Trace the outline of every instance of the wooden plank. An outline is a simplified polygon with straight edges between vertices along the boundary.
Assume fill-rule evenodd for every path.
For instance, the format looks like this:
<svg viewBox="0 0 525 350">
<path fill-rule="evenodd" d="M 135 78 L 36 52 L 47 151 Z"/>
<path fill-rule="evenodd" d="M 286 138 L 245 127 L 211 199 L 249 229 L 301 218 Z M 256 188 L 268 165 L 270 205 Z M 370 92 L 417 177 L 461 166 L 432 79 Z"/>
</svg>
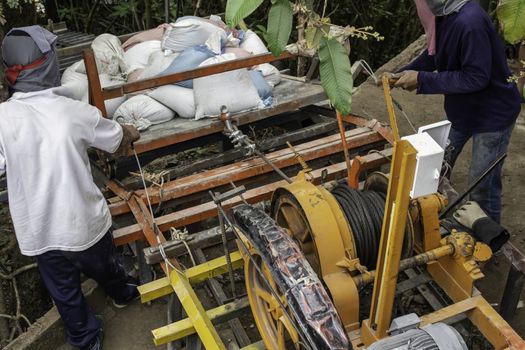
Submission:
<svg viewBox="0 0 525 350">
<path fill-rule="evenodd" d="M 279 56 L 275 56 L 271 53 L 265 53 L 244 58 L 223 62 L 194 69 L 167 75 L 123 84 L 119 86 L 105 88 L 103 92 L 106 100 L 123 96 L 128 94 L 178 82 L 216 74 L 222 73 L 239 69 L 252 67 L 256 65 L 278 61 L 292 58 L 295 56 L 285 51 Z"/>
<path fill-rule="evenodd" d="M 191 235 L 187 243 L 191 249 L 204 249 L 221 243 L 221 234 L 218 227 L 215 227 L 208 230 L 196 233 Z M 167 256 L 176 258 L 180 256 L 187 255 L 187 249 L 181 242 L 169 241 L 163 244 L 164 251 Z M 145 257 L 148 264 L 153 264 L 161 262 L 162 258 L 160 254 L 158 245 L 154 245 L 146 248 L 144 250 Z M 376 153 L 365 156 L 369 161 L 374 162 L 379 166 L 383 165 L 377 161 L 381 160 L 386 163 L 386 157 L 391 157 L 391 149 L 383 151 L 381 154 Z M 341 175 L 344 171 L 345 167 L 345 163 L 339 163 L 341 164 L 329 167 L 328 178 L 331 179 L 338 176 L 334 173 L 331 173 L 331 170 L 335 172 L 336 166 Z M 229 230 L 226 231 L 228 241 L 235 238 L 233 233 Z M 324 185 L 329 185 L 333 182 L 328 182 Z M 319 179 L 314 179 L 318 182 Z M 122 234 L 120 231 L 118 234 Z"/>
<path fill-rule="evenodd" d="M 284 146 L 288 141 L 293 144 L 300 141 L 328 133 L 336 129 L 336 121 L 325 117 L 321 117 L 327 120 L 304 128 L 296 131 L 291 132 L 264 140 L 260 143 L 258 148 L 263 152 Z M 244 157 L 244 151 L 240 149 L 233 149 L 211 156 L 197 160 L 191 164 L 183 166 L 178 166 L 168 170 L 167 178 L 174 179 L 190 175 L 203 170 L 208 169 L 240 159 Z M 133 178 L 122 181 L 128 189 L 137 189 L 142 186 L 142 182 L 140 178 Z"/>
<path fill-rule="evenodd" d="M 219 227 L 214 227 L 214 228 L 200 232 L 191 235 L 187 243 L 190 249 L 204 249 L 218 244 L 222 242 L 221 233 Z M 169 241 L 164 244 L 163 245 L 165 253 L 169 257 L 177 257 L 188 254 L 185 246 L 182 242 Z M 159 263 L 162 259 L 159 252 L 159 245 L 154 245 L 143 249 L 147 264 L 154 264 Z M 235 237 L 232 231 L 227 229 L 227 239 L 230 240 Z"/>
<path fill-rule="evenodd" d="M 182 210 L 157 218 L 156 223 L 162 231 L 166 231 L 173 227 L 183 227 L 203 220 L 215 216 L 217 212 L 217 208 L 213 202 L 209 202 L 200 205 Z M 253 204 L 270 198 L 272 193 L 278 188 L 288 183 L 284 180 L 266 186 L 248 191 L 244 194 L 244 198 L 250 203 Z M 123 245 L 141 239 L 142 233 L 140 226 L 136 224 L 115 230 L 113 233 L 116 245 Z M 239 204 L 241 200 L 237 198 L 224 203 L 225 210 Z"/>
<path fill-rule="evenodd" d="M 238 318 L 235 318 L 227 322 L 228 323 L 234 334 L 238 344 L 242 347 L 250 345 L 251 343 L 250 339 L 246 333 L 242 324 Z M 207 280 L 207 284 L 219 305 L 223 305 L 227 303 L 228 299 L 220 283 L 216 279 L 212 278 Z M 195 249 L 195 258 L 199 264 L 204 264 L 207 260 L 202 250 L 203 249 Z"/>
<path fill-rule="evenodd" d="M 137 225 L 139 228 L 139 233 L 147 240 L 149 245 L 161 244 L 167 241 L 161 233 L 157 235 L 152 226 L 153 219 L 146 206 L 143 201 L 139 197 L 134 195 L 130 199 L 128 203 L 138 224 Z M 169 275 L 170 267 L 167 262 L 161 264 L 161 267 L 167 276 Z M 168 261 L 179 270 L 181 267 L 177 260 L 172 258 Z"/>
<path fill-rule="evenodd" d="M 68 56 L 77 55 L 82 54 L 83 50 L 91 47 L 91 42 L 86 42 L 88 43 L 83 43 L 58 49 L 57 52 L 57 57 L 60 58 Z M 138 33 L 136 32 L 134 33 L 126 34 L 118 37 L 122 43 L 124 42 L 132 36 Z"/>
<path fill-rule="evenodd" d="M 177 118 L 168 122 L 153 126 L 141 134 L 141 139 L 134 143 L 137 153 L 142 153 L 168 146 L 200 137 L 220 132 L 224 129 L 223 123 L 217 119 L 192 120 Z M 283 79 L 281 83 L 274 88 L 274 104 L 270 107 L 263 109 L 236 114 L 231 116 L 237 125 L 243 125 L 252 123 L 272 116 L 291 111 L 325 100 L 326 96 L 321 86 L 312 84 L 298 82 L 287 79 Z"/>
<path fill-rule="evenodd" d="M 194 207 L 188 208 L 160 217 L 155 220 L 161 231 L 167 231 L 171 227 L 182 227 L 215 216 L 217 212 L 216 205 L 212 202 L 208 202 Z M 246 201 L 251 204 L 257 203 L 271 198 L 271 196 L 276 189 L 287 184 L 285 180 L 276 182 L 260 187 L 249 190 L 243 196 Z M 116 245 L 121 245 L 132 242 L 141 238 L 141 231 L 139 225 L 131 225 L 114 231 L 113 233 Z M 330 166 L 312 171 L 314 182 L 319 183 L 323 170 L 327 172 L 326 180 L 330 181 L 340 176 L 346 172 L 346 163 L 339 163 Z M 393 150 L 389 149 L 378 154 L 376 153 L 366 156 L 370 159 L 382 158 L 386 162 L 385 156 L 391 156 Z M 234 198 L 223 203 L 224 208 L 228 209 L 241 203 L 241 198 Z"/>
<path fill-rule="evenodd" d="M 259 158 L 252 159 L 221 167 L 205 172 L 196 174 L 166 183 L 162 188 L 162 200 L 166 201 L 211 189 L 226 184 L 264 174 L 273 171 L 272 167 Z M 323 157 L 343 151 L 339 135 L 332 135 L 327 137 L 298 145 L 294 147 L 306 161 Z M 382 137 L 376 132 L 366 128 L 358 128 L 346 132 L 349 148 L 356 148 L 364 145 L 382 141 Z M 280 168 L 284 168 L 297 164 L 295 154 L 288 148 L 267 154 L 267 158 Z M 129 212 L 129 208 L 124 201 L 113 198 L 109 200 L 111 215 L 116 216 Z M 148 190 L 152 204 L 158 204 L 161 199 L 160 189 L 152 188 Z M 143 191 L 137 191 L 138 195 L 143 195 Z"/>
</svg>

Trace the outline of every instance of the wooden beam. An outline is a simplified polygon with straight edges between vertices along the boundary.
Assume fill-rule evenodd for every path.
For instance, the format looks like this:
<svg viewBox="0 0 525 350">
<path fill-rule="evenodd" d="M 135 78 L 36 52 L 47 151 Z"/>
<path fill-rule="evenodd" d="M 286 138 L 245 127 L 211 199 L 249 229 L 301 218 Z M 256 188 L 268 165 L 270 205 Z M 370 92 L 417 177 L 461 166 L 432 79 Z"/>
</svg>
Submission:
<svg viewBox="0 0 525 350">
<path fill-rule="evenodd" d="M 167 231 L 171 227 L 181 227 L 207 219 L 216 216 L 217 211 L 215 203 L 211 201 L 206 203 L 182 210 L 160 217 L 155 220 L 161 231 Z M 246 201 L 251 204 L 257 203 L 271 198 L 271 196 L 276 189 L 287 184 L 287 182 L 283 180 L 260 187 L 248 190 L 243 196 Z M 116 245 L 122 245 L 142 238 L 142 232 L 139 225 L 131 225 L 114 231 L 113 233 Z M 312 171 L 315 182 L 319 183 L 323 171 L 327 171 L 326 181 L 330 181 L 339 177 L 346 172 L 346 163 L 340 163 Z M 366 159 L 383 159 L 384 163 L 388 161 L 386 157 L 390 157 L 392 153 L 391 148 L 378 154 L 374 153 L 364 157 Z M 225 210 L 241 203 L 241 198 L 235 198 L 223 203 Z M 378 160 L 378 167 L 381 163 Z"/>
<path fill-rule="evenodd" d="M 275 56 L 271 53 L 262 54 L 220 63 L 164 76 L 147 79 L 124 84 L 116 87 L 108 87 L 103 90 L 104 98 L 106 100 L 123 96 L 127 94 L 145 90 L 182 81 L 226 72 L 242 68 L 246 68 L 261 64 L 293 58 L 295 56 L 286 51 L 279 56 Z"/>
<path fill-rule="evenodd" d="M 214 188 L 234 182 L 271 172 L 273 169 L 261 159 L 256 158 L 221 167 L 208 171 L 192 175 L 166 183 L 162 188 L 162 198 L 159 188 L 152 188 L 148 190 L 152 204 L 158 204 L 160 200 L 167 201 Z M 339 135 L 332 135 L 327 137 L 295 146 L 296 150 L 307 161 L 328 156 L 343 151 Z M 378 133 L 367 128 L 358 128 L 346 132 L 349 148 L 355 148 L 384 140 Z M 267 158 L 280 168 L 284 168 L 298 164 L 294 154 L 289 148 L 267 154 Z M 110 198 L 110 210 L 113 217 L 130 212 L 126 202 L 117 198 Z M 136 191 L 140 195 L 144 196 L 144 191 Z"/>
</svg>

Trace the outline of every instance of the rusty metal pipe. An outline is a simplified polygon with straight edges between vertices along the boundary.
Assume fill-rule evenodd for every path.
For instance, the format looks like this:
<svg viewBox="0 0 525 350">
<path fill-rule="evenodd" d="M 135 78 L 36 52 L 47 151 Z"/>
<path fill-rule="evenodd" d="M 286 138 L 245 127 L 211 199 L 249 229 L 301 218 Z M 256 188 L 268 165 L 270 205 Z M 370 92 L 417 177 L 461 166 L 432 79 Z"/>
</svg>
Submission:
<svg viewBox="0 0 525 350">
<path fill-rule="evenodd" d="M 400 262 L 399 268 L 399 272 L 407 270 L 414 267 L 424 265 L 431 261 L 437 260 L 443 257 L 453 255 L 455 250 L 453 244 L 447 244 L 424 253 L 405 259 Z M 358 288 L 362 287 L 373 282 L 376 275 L 376 271 L 375 270 L 368 273 L 361 274 L 353 277 L 354 282 Z"/>
</svg>

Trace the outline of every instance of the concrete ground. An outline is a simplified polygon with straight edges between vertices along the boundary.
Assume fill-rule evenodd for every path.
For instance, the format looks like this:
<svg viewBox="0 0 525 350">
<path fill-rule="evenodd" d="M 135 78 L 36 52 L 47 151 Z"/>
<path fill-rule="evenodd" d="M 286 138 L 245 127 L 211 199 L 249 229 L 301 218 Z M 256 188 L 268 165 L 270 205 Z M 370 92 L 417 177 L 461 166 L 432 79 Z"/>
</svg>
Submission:
<svg viewBox="0 0 525 350">
<path fill-rule="evenodd" d="M 165 324 L 165 304 L 161 302 L 154 303 L 150 306 L 143 306 L 136 302 L 125 309 L 117 310 L 104 301 L 97 308 L 104 318 L 105 330 L 104 349 L 116 350 L 155 349 L 151 339 L 150 330 Z M 504 171 L 503 217 L 502 222 L 512 234 L 512 240 L 521 250 L 525 252 L 525 201 L 520 200 L 525 197 L 525 179 L 522 175 L 525 168 L 525 110 L 522 111 L 513 135 Z M 396 89 L 392 94 L 401 104 L 416 127 L 442 120 L 445 116 L 442 96 L 422 96 Z M 353 112 L 359 115 L 384 121 L 388 121 L 382 90 L 371 83 L 364 83 L 354 97 Z M 477 285 L 491 303 L 499 303 L 508 266 L 504 257 L 498 255 L 483 267 L 487 277 Z M 466 188 L 470 151 L 468 146 L 460 157 L 453 174 L 454 185 L 460 191 Z M 382 68 L 393 71 L 401 67 L 413 57 L 422 48 L 422 41 L 414 45 Z M 525 308 L 520 308 L 513 325 L 520 334 L 525 337 Z M 398 121 L 402 136 L 411 133 L 407 123 L 398 111 Z M 68 350 L 72 348 L 64 344 L 59 350 Z"/>
</svg>

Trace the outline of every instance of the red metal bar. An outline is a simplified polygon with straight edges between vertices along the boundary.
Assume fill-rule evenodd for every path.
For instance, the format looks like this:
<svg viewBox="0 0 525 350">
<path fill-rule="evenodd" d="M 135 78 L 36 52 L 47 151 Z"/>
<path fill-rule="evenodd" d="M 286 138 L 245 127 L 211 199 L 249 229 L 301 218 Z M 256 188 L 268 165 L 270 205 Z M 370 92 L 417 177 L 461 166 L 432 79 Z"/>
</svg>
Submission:
<svg viewBox="0 0 525 350">
<path fill-rule="evenodd" d="M 181 227 L 207 219 L 216 216 L 217 211 L 215 203 L 210 202 L 185 209 L 157 218 L 156 223 L 161 231 L 166 231 L 171 227 Z M 284 180 L 249 190 L 243 196 L 248 203 L 257 203 L 265 200 L 269 200 L 276 189 L 288 183 Z M 129 243 L 142 238 L 142 233 L 140 225 L 132 225 L 114 231 L 113 234 L 117 245 L 121 245 Z M 339 163 L 320 169 L 314 170 L 312 173 L 315 183 L 319 183 L 324 169 L 328 171 L 328 175 L 326 180 L 330 181 L 334 179 L 338 178 L 346 172 L 346 163 Z M 389 149 L 382 152 L 383 156 L 374 153 L 364 157 L 365 163 L 369 161 L 374 165 L 378 167 L 387 162 L 388 157 L 392 155 L 392 150 Z M 224 203 L 226 209 L 238 204 L 240 204 L 240 199 L 236 198 Z"/>
<path fill-rule="evenodd" d="M 260 159 L 256 158 L 221 167 L 202 173 L 192 175 L 166 183 L 162 188 L 162 200 L 166 201 L 196 193 L 227 184 L 231 181 L 238 181 L 271 172 L 272 168 Z M 339 135 L 332 135 L 324 138 L 297 145 L 296 149 L 306 161 L 320 158 L 343 151 Z M 354 148 L 384 140 L 378 133 L 364 128 L 349 130 L 346 134 L 348 147 Z M 284 168 L 296 164 L 295 154 L 290 149 L 284 149 L 266 155 L 278 168 Z M 116 201 L 112 198 L 110 208 L 112 215 L 114 216 L 130 212 L 125 201 Z M 152 188 L 149 192 L 152 204 L 160 203 L 161 198 L 160 189 Z M 137 191 L 138 194 L 143 195 L 143 191 Z"/>
</svg>

